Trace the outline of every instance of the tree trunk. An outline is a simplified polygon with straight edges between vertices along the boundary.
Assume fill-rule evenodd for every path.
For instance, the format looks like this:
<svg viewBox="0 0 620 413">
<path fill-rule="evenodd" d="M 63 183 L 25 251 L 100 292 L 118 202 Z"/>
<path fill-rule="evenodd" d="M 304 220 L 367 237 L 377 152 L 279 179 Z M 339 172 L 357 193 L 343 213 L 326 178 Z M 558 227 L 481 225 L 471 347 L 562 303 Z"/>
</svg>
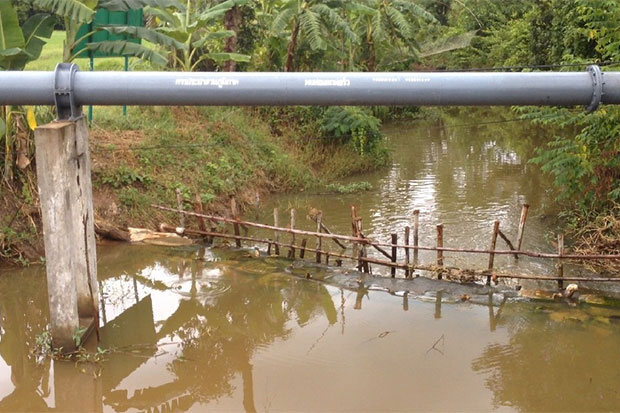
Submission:
<svg viewBox="0 0 620 413">
<path fill-rule="evenodd" d="M 235 6 L 226 12 L 224 19 L 224 24 L 226 29 L 234 32 L 235 34 L 226 40 L 225 52 L 230 53 L 236 53 L 237 49 L 237 35 L 241 21 L 241 11 L 239 7 Z M 227 60 L 223 66 L 223 70 L 231 72 L 236 70 L 236 62 L 233 60 Z"/>
<path fill-rule="evenodd" d="M 299 30 L 299 22 L 295 21 L 294 27 L 291 35 L 291 39 L 288 46 L 287 55 L 287 59 L 285 67 L 285 72 L 294 72 L 294 62 L 296 43 Z"/>
<path fill-rule="evenodd" d="M 368 37 L 367 43 L 369 52 L 369 56 L 367 62 L 367 70 L 370 72 L 375 72 L 376 70 L 376 53 L 373 36 L 371 32 Z"/>
</svg>

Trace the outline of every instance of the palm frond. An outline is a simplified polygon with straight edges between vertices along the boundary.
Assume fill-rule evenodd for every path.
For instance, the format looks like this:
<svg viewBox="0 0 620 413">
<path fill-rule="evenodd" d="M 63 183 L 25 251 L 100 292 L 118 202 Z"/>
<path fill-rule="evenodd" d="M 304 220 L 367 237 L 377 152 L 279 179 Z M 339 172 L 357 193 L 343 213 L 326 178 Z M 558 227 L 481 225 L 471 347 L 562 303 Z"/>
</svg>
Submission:
<svg viewBox="0 0 620 413">
<path fill-rule="evenodd" d="M 77 0 L 35 0 L 34 3 L 40 9 L 52 12 L 62 17 L 78 23 L 89 23 L 92 21 L 95 11 L 84 4 Z"/>
<path fill-rule="evenodd" d="M 212 32 L 208 33 L 192 43 L 192 47 L 196 48 L 200 48 L 204 46 L 208 41 L 224 39 L 232 37 L 236 35 L 235 31 L 229 30 L 219 30 L 221 31 Z"/>
<path fill-rule="evenodd" d="M 313 6 L 312 6 L 311 10 L 315 11 L 320 14 L 323 18 L 328 23 L 327 27 L 334 28 L 343 33 L 346 39 L 354 43 L 358 41 L 358 35 L 352 31 L 351 27 L 347 21 L 333 9 L 328 6 L 324 4 L 318 4 Z"/>
<path fill-rule="evenodd" d="M 163 9 L 171 7 L 181 11 L 185 11 L 185 5 L 178 0 L 99 0 L 98 4 L 98 8 L 104 8 L 113 11 L 124 11 L 140 9 L 148 6 L 161 8 Z"/>
<path fill-rule="evenodd" d="M 157 31 L 143 27 L 118 25 L 110 25 L 108 26 L 99 26 L 99 28 L 114 34 L 125 34 L 160 45 L 182 50 L 186 50 L 187 46 L 171 37 Z"/>
<path fill-rule="evenodd" d="M 300 16 L 300 28 L 304 33 L 310 45 L 313 50 L 323 50 L 326 48 L 326 44 L 321 32 L 321 23 L 319 15 L 310 9 L 306 9 Z"/>
<path fill-rule="evenodd" d="M 177 16 L 167 11 L 168 10 L 152 7 L 144 7 L 144 14 L 148 16 L 154 16 L 162 21 L 167 23 L 175 27 L 181 27 L 181 22 Z"/>
<path fill-rule="evenodd" d="M 404 0 L 394 0 L 393 5 L 399 8 L 414 16 L 422 19 L 429 23 L 438 23 L 437 19 L 429 12 L 419 5 L 413 2 Z"/>
<path fill-rule="evenodd" d="M 101 52 L 105 54 L 125 56 L 137 57 L 159 66 L 164 66 L 168 63 L 166 57 L 142 45 L 122 40 L 118 40 L 114 41 L 106 41 L 94 43 L 88 43 L 86 47 L 88 50 Z M 82 51 L 78 51 L 80 54 Z"/>
<path fill-rule="evenodd" d="M 293 8 L 286 8 L 277 15 L 274 19 L 271 26 L 271 31 L 275 34 L 280 34 L 288 26 L 290 22 L 296 14 L 297 10 Z"/>
<path fill-rule="evenodd" d="M 413 31 L 410 23 L 404 15 L 397 9 L 395 7 L 387 6 L 385 12 L 390 21 L 400 35 L 401 36 L 406 39 L 410 39 L 413 35 Z"/>
</svg>

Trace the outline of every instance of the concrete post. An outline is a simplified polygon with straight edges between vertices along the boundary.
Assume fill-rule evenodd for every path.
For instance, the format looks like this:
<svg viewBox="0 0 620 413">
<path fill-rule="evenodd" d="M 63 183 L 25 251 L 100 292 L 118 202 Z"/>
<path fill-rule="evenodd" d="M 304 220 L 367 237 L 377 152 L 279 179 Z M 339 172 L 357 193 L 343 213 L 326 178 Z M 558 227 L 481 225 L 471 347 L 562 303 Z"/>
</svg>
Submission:
<svg viewBox="0 0 620 413">
<path fill-rule="evenodd" d="M 79 327 L 89 327 L 97 320 L 98 310 L 98 286 L 96 272 L 96 260 L 92 197 L 92 186 L 90 176 L 90 161 L 88 147 L 88 131 L 84 117 L 76 121 L 59 121 L 38 127 L 35 132 L 36 157 L 38 181 L 44 237 L 52 342 L 55 348 L 61 347 L 68 352 L 75 347 L 74 334 Z"/>
</svg>

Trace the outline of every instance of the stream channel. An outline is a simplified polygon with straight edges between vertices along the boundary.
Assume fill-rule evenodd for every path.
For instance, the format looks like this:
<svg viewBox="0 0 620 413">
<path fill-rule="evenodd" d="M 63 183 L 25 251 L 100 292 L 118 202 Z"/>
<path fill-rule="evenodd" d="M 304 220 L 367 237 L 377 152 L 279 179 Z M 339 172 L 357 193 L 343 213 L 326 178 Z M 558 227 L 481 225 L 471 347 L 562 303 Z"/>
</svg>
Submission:
<svg viewBox="0 0 620 413">
<path fill-rule="evenodd" d="M 553 290 L 554 283 L 501 282 L 496 294 L 488 294 L 482 285 L 472 286 L 424 279 L 403 280 L 402 269 L 394 281 L 376 277 L 387 270 L 373 268 L 375 277 L 361 277 L 347 261 L 342 268 L 312 265 L 312 256 L 304 264 L 283 258 L 259 257 L 248 244 L 240 251 L 223 245 L 218 248 L 104 245 L 98 248 L 101 301 L 101 348 L 109 350 L 98 363 L 55 361 L 35 351 L 48 322 L 44 267 L 17 270 L 3 270 L 0 277 L 0 411 L 103 411 L 110 412 L 159 411 L 375 411 L 396 410 L 487 411 L 586 411 L 617 410 L 620 404 L 620 309 L 613 300 L 600 298 L 570 306 L 566 301 L 522 299 L 515 290 L 517 283 L 524 290 Z M 401 235 L 415 208 L 420 210 L 420 245 L 435 245 L 435 224 L 444 223 L 444 246 L 487 249 L 494 219 L 501 220 L 500 228 L 514 241 L 522 203 L 531 205 L 522 249 L 553 253 L 552 236 L 557 230 L 557 209 L 549 180 L 542 176 L 538 167 L 526 163 L 545 132 L 524 122 L 496 122 L 513 116 L 508 112 L 475 110 L 457 113 L 438 121 L 387 124 L 384 129 L 393 155 L 393 165 L 382 171 L 354 178 L 372 183 L 371 191 L 345 195 L 308 193 L 277 195 L 263 201 L 259 211 L 248 211 L 245 218 L 271 224 L 274 206 L 284 218 L 291 207 L 298 211 L 297 227 L 312 230 L 315 224 L 304 217 L 310 208 L 321 209 L 332 232 L 351 233 L 350 205 L 357 205 L 367 236 L 387 242 L 392 231 Z M 503 270 L 537 275 L 554 274 L 555 262 L 498 255 L 494 266 Z M 482 269 L 488 264 L 488 255 L 445 254 L 445 265 Z M 434 262 L 435 252 L 420 252 L 420 262 Z M 584 274 L 584 268 L 567 266 L 565 274 Z M 618 297 L 617 287 L 608 287 L 604 295 Z M 497 249 L 507 249 L 500 239 Z"/>
</svg>

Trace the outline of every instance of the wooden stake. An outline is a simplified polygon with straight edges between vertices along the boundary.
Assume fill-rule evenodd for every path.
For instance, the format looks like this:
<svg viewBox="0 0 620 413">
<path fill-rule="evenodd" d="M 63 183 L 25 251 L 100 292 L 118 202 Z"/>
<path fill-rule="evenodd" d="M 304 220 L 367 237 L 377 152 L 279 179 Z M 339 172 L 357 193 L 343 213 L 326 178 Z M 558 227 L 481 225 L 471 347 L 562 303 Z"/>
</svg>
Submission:
<svg viewBox="0 0 620 413">
<path fill-rule="evenodd" d="M 322 212 L 319 212 L 316 217 L 317 228 L 316 232 L 321 234 L 322 226 Z M 321 250 L 322 242 L 322 237 L 318 236 L 316 238 L 316 248 L 317 250 Z M 317 251 L 316 256 L 316 261 L 317 263 L 321 263 L 321 253 Z"/>
<path fill-rule="evenodd" d="M 564 276 L 563 266 L 563 262 L 562 258 L 558 258 L 557 268 L 558 286 L 559 289 L 562 290 L 564 289 L 564 284 L 562 279 Z M 564 234 L 561 233 L 557 235 L 557 239 L 558 255 L 561 257 L 564 253 Z"/>
<path fill-rule="evenodd" d="M 415 248 L 413 254 L 413 260 L 414 266 L 418 265 L 418 248 L 417 250 L 419 239 L 419 215 L 420 211 L 417 209 L 413 211 L 413 244 Z"/>
<path fill-rule="evenodd" d="M 307 241 L 306 237 L 305 239 L 304 237 L 301 242 L 300 257 L 302 259 L 304 258 Z"/>
<path fill-rule="evenodd" d="M 491 241 L 489 249 L 491 252 L 489 255 L 488 269 L 491 271 L 494 265 L 494 255 L 495 257 L 494 251 L 496 247 L 497 238 L 499 230 L 500 221 L 496 220 L 494 223 Z M 488 275 L 486 284 L 489 285 L 491 284 L 491 275 Z"/>
<path fill-rule="evenodd" d="M 359 237 L 357 229 L 357 224 L 356 220 L 357 216 L 356 208 L 353 204 L 351 207 L 352 233 L 353 237 L 357 238 Z M 353 254 L 351 254 L 355 257 L 358 257 L 358 270 L 360 270 L 359 251 L 358 243 L 354 241 L 353 246 Z"/>
<path fill-rule="evenodd" d="M 410 233 L 410 227 L 406 225 L 405 229 L 404 238 L 404 242 L 407 247 L 409 245 Z M 405 247 L 405 262 L 408 267 L 410 263 L 410 253 L 409 248 Z M 411 274 L 409 269 L 408 268 L 405 270 L 405 274 L 406 278 L 410 278 Z"/>
<path fill-rule="evenodd" d="M 439 248 L 443 248 L 443 224 L 438 224 L 436 228 L 437 232 L 437 266 L 442 267 L 443 267 L 443 251 Z M 443 273 L 439 272 L 438 278 L 442 280 L 442 274 Z"/>
<path fill-rule="evenodd" d="M 363 229 L 362 224 L 362 219 L 361 217 L 357 217 L 356 221 L 357 229 L 357 236 L 359 237 L 363 237 L 362 233 Z M 361 260 L 360 265 L 364 273 L 368 273 L 370 272 L 370 268 L 368 262 L 366 261 Z M 367 248 L 365 244 L 361 245 L 360 257 L 367 257 Z"/>
<path fill-rule="evenodd" d="M 514 251 L 515 249 L 515 248 L 512 243 L 506 235 L 500 230 L 499 230 L 498 234 L 505 242 L 508 246 L 510 250 Z M 516 252 L 514 255 L 515 259 L 518 259 L 519 257 L 519 256 Z"/>
<path fill-rule="evenodd" d="M 175 192 L 176 194 L 177 205 L 177 209 L 179 214 L 179 223 L 180 227 L 185 227 L 185 216 L 183 213 L 183 203 L 182 196 L 181 192 L 179 188 L 176 188 Z"/>
<path fill-rule="evenodd" d="M 231 214 L 233 219 L 238 220 L 238 213 L 237 208 L 236 201 L 234 197 L 231 197 L 230 201 L 231 205 Z M 239 225 L 236 221 L 233 225 L 235 236 L 240 236 Z M 235 238 L 236 247 L 241 247 L 241 242 L 239 238 Z"/>
<path fill-rule="evenodd" d="M 392 247 L 392 256 L 391 261 L 396 264 L 397 258 L 397 246 L 396 248 L 397 240 L 397 234 L 391 234 L 391 238 L 393 246 Z M 391 277 L 394 278 L 396 274 L 396 267 L 391 267 Z"/>
<path fill-rule="evenodd" d="M 275 230 L 274 233 L 274 237 L 275 245 L 274 243 L 275 249 L 275 254 L 279 256 L 280 255 L 279 246 L 279 231 Z M 274 227 L 279 227 L 279 223 L 278 210 L 277 208 L 274 208 L 273 213 L 274 223 Z"/>
<path fill-rule="evenodd" d="M 329 229 L 322 221 L 322 212 L 318 210 L 318 213 L 314 215 L 311 214 L 310 217 L 315 223 L 317 222 L 317 218 L 320 213 L 321 215 L 321 220 L 320 229 L 318 228 L 317 227 L 317 232 L 321 232 L 321 230 L 325 233 L 328 234 L 332 234 L 332 233 Z M 332 239 L 337 245 L 343 249 L 346 249 L 346 246 L 341 242 L 337 239 L 333 238 Z"/>
<path fill-rule="evenodd" d="M 291 233 L 291 245 L 289 255 L 289 257 L 294 259 L 295 257 L 295 232 Z M 291 209 L 290 214 L 290 229 L 293 230 L 295 229 L 296 222 L 296 213 L 295 209 Z"/>
<path fill-rule="evenodd" d="M 74 335 L 81 323 L 80 319 L 89 319 L 91 325 L 98 331 L 99 298 L 97 276 L 96 256 L 90 158 L 88 140 L 88 129 L 84 119 L 80 118 L 76 121 L 59 121 L 38 127 L 35 131 L 35 139 L 37 172 L 46 260 L 47 286 L 50 316 L 50 328 L 53 347 L 57 349 L 61 347 L 63 352 L 72 351 L 76 346 Z"/>
<path fill-rule="evenodd" d="M 204 213 L 203 208 L 202 202 L 199 194 L 197 193 L 195 194 L 194 203 L 194 211 L 197 213 L 202 215 Z M 196 216 L 196 221 L 197 219 L 198 226 L 201 231 L 207 231 L 207 228 L 206 223 L 204 217 L 200 216 Z"/>
<path fill-rule="evenodd" d="M 517 250 L 521 250 L 522 243 L 524 232 L 525 225 L 527 217 L 529 206 L 528 204 L 523 204 L 520 219 L 517 236 L 516 249 Z"/>
</svg>

